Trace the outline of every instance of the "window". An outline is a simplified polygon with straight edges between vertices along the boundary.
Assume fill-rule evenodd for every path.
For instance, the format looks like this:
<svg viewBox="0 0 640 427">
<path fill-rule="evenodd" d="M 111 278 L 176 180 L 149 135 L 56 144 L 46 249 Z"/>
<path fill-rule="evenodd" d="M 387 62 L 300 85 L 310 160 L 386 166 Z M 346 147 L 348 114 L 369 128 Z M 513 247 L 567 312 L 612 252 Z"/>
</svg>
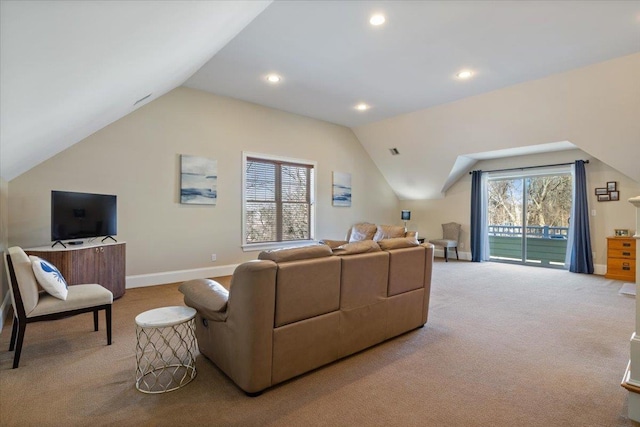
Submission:
<svg viewBox="0 0 640 427">
<path fill-rule="evenodd" d="M 281 242 L 307 242 L 314 238 L 314 205 L 313 201 L 315 192 L 314 176 L 315 162 L 303 160 L 282 158 L 244 152 L 243 213 L 243 248 L 260 249 L 276 246 Z"/>
</svg>

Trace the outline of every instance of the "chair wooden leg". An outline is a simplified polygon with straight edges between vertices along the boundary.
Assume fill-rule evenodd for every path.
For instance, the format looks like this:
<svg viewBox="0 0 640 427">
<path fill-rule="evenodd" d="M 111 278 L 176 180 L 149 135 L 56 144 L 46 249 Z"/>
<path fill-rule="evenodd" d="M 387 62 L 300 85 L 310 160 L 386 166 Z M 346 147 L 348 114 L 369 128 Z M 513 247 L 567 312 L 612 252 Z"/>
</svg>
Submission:
<svg viewBox="0 0 640 427">
<path fill-rule="evenodd" d="M 448 252 L 447 247 L 444 247 L 445 262 L 448 262 Z"/>
<path fill-rule="evenodd" d="M 112 306 L 108 305 L 105 311 L 107 333 L 108 346 L 112 344 Z"/>
<path fill-rule="evenodd" d="M 456 246 L 455 248 L 456 256 L 457 260 L 459 260 L 458 250 Z"/>
<path fill-rule="evenodd" d="M 18 329 L 17 333 L 15 351 L 14 357 L 13 368 L 14 369 L 18 368 L 24 337 L 26 329 L 26 322 L 20 322 L 18 325 Z"/>
<path fill-rule="evenodd" d="M 98 331 L 99 330 L 98 313 L 99 309 L 98 311 L 97 309 L 93 311 L 94 329 L 94 331 Z"/>
<path fill-rule="evenodd" d="M 14 316 L 13 320 L 11 337 L 9 351 L 13 351 L 15 348 L 17 334 L 18 324 L 18 319 Z"/>
</svg>

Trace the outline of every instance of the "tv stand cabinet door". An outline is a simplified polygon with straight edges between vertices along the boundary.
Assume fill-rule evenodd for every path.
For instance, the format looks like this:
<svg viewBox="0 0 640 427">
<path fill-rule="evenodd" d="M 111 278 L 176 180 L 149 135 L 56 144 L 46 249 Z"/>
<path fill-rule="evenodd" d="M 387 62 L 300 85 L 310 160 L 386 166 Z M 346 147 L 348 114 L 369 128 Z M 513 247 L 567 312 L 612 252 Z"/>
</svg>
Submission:
<svg viewBox="0 0 640 427">
<path fill-rule="evenodd" d="M 96 269 L 98 273 L 98 283 L 101 284 L 111 290 L 115 298 L 122 296 L 125 292 L 125 271 L 126 245 L 123 243 L 100 246 L 99 255 L 97 258 Z"/>
</svg>

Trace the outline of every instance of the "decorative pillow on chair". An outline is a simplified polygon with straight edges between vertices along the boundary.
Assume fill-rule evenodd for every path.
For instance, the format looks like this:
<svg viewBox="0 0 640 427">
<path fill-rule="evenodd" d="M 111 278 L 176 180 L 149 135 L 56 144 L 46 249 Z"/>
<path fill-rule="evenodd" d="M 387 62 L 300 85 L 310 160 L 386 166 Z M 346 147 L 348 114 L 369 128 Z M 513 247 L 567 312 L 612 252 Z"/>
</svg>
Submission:
<svg viewBox="0 0 640 427">
<path fill-rule="evenodd" d="M 62 300 L 67 300 L 68 286 L 62 275 L 57 268 L 47 261 L 35 256 L 29 256 L 32 263 L 32 267 L 37 281 L 44 290 L 51 295 Z"/>
</svg>

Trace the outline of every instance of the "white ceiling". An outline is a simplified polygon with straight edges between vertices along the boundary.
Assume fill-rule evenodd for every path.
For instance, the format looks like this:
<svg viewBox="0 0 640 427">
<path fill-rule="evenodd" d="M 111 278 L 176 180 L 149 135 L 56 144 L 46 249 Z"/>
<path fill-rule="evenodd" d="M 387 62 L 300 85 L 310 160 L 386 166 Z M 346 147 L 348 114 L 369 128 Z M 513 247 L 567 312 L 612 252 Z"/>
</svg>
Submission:
<svg viewBox="0 0 640 427">
<path fill-rule="evenodd" d="M 0 6 L 0 176 L 8 181 L 148 102 L 179 86 L 269 5 L 270 1 L 2 1 Z M 134 106 L 134 102 L 150 94 L 148 98 Z"/>
<path fill-rule="evenodd" d="M 433 189 L 411 193 L 422 199 L 440 195 L 477 159 L 505 155 L 504 147 L 457 145 L 451 159 L 431 172 L 424 164 L 407 167 L 407 163 L 384 164 L 374 152 L 387 141 L 376 141 L 365 128 L 391 118 L 640 51 L 640 0 L 620 1 L 292 1 L 208 1 L 1 1 L 0 15 L 0 175 L 7 181 L 181 84 L 195 88 L 351 127 L 397 193 L 403 198 L 394 178 L 421 169 L 412 181 L 429 183 Z M 559 149 L 564 142 L 518 148 L 511 155 Z M 373 12 L 384 12 L 388 21 L 378 28 L 367 23 Z M 476 75 L 466 82 L 455 79 L 455 73 L 464 68 L 472 69 Z M 265 83 L 265 75 L 274 71 L 284 78 L 278 86 Z M 359 101 L 373 106 L 363 113 L 352 108 Z M 135 101 L 150 94 L 149 98 L 134 106 Z"/>
<path fill-rule="evenodd" d="M 354 127 L 532 80 L 640 51 L 640 1 L 499 1 L 275 1 L 185 83 L 186 86 L 232 97 L 350 127 Z M 271 71 L 283 75 L 282 83 L 275 87 L 266 83 L 263 77 Z M 376 28 L 369 24 L 369 16 L 380 11 L 387 17 L 386 23 Z M 475 77 L 467 82 L 456 79 L 455 74 L 465 67 L 474 70 Z M 373 107 L 364 113 L 352 108 L 361 101 Z"/>
</svg>

